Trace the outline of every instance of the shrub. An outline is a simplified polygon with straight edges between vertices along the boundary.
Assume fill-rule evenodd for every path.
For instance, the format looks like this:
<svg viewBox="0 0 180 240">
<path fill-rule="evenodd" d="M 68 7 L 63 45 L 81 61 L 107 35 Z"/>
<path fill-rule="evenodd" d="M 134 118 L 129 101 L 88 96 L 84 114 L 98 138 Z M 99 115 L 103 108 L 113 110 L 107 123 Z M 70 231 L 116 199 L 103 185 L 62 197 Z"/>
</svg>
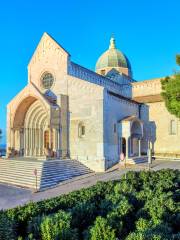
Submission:
<svg viewBox="0 0 180 240">
<path fill-rule="evenodd" d="M 151 226 L 151 222 L 150 221 L 146 219 L 140 218 L 136 223 L 136 229 L 141 232 L 142 232 L 146 230 Z"/>
<path fill-rule="evenodd" d="M 8 217 L 6 213 L 7 212 L 4 212 L 0 211 L 0 240 L 11 240 L 9 239 L 13 240 L 16 239 L 16 224 L 13 218 Z"/>
<path fill-rule="evenodd" d="M 76 229 L 77 227 L 81 230 L 79 231 L 83 231 L 87 226 L 91 225 L 95 219 L 97 214 L 97 209 L 94 203 L 84 202 L 86 203 L 80 203 L 73 207 L 71 211 L 72 215 L 72 224 Z"/>
<path fill-rule="evenodd" d="M 25 206 L 5 211 L 0 211 L 0 240 L 18 240 L 18 235 L 20 240 L 34 240 L 69 239 L 67 240 L 76 239 L 106 239 L 137 240 L 149 240 L 170 239 L 175 240 L 179 239 L 180 211 L 179 201 L 180 199 L 180 172 L 177 170 L 166 170 L 154 171 L 130 172 L 121 180 L 105 182 L 99 182 L 94 186 L 87 189 L 82 189 L 66 195 L 43 201 L 36 203 L 30 203 Z"/>
<path fill-rule="evenodd" d="M 77 239 L 76 233 L 74 229 L 73 231 L 71 228 L 71 215 L 63 211 L 59 211 L 59 212 L 53 215 L 43 217 L 42 222 L 40 226 L 41 232 L 41 239 L 44 240 L 66 240 Z"/>
<path fill-rule="evenodd" d="M 116 240 L 115 231 L 115 230 L 110 227 L 107 222 L 107 220 L 101 217 L 97 217 L 97 218 L 94 225 L 90 230 L 90 235 L 89 239 L 92 240 Z"/>
</svg>

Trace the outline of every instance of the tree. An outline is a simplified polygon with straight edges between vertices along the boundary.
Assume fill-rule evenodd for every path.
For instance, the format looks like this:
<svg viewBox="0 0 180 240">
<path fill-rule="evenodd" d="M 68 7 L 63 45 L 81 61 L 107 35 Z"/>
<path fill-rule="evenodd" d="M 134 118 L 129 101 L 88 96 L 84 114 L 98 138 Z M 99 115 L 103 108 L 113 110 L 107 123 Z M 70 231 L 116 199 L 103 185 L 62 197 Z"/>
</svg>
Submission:
<svg viewBox="0 0 180 240">
<path fill-rule="evenodd" d="M 180 72 L 176 72 L 173 77 L 166 77 L 166 78 L 161 80 L 162 88 L 162 96 L 165 101 L 165 104 L 168 111 L 172 114 L 179 118 L 180 118 Z M 180 66 L 180 55 L 177 55 L 176 57 L 176 61 L 179 66 Z"/>
<path fill-rule="evenodd" d="M 180 55 L 179 53 L 176 57 L 176 62 L 180 67 Z"/>
</svg>

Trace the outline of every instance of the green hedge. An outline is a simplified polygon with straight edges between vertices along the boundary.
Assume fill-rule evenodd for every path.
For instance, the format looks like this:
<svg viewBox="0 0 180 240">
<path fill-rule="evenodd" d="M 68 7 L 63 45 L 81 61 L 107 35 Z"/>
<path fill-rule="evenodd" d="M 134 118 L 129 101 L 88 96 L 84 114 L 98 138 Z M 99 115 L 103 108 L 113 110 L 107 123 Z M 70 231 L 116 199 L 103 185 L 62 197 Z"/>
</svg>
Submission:
<svg viewBox="0 0 180 240">
<path fill-rule="evenodd" d="M 31 240 L 69 240 L 73 239 L 98 240 L 124 239 L 129 240 L 139 240 L 180 239 L 180 234 L 179 230 L 180 222 L 180 171 L 171 169 L 154 172 L 130 172 L 119 181 L 99 182 L 95 186 L 70 193 L 70 194 L 43 201 L 36 203 L 30 203 L 22 207 L 0 212 L 0 240 Z"/>
</svg>

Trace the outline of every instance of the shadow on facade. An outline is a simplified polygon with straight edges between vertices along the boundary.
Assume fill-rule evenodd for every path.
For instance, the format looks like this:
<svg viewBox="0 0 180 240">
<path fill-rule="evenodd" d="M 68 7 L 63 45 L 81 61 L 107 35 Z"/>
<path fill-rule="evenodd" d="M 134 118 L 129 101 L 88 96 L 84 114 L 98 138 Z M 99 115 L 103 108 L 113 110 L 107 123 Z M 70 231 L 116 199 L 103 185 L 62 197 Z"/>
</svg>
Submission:
<svg viewBox="0 0 180 240">
<path fill-rule="evenodd" d="M 144 129 L 143 127 L 144 135 L 142 141 L 142 150 L 144 154 L 147 153 L 147 149 L 151 149 L 151 150 L 154 155 L 154 147 L 156 140 L 156 125 L 155 121 L 150 121 L 149 114 L 149 106 L 146 104 L 142 104 L 141 107 L 140 117 L 144 124 Z"/>
</svg>

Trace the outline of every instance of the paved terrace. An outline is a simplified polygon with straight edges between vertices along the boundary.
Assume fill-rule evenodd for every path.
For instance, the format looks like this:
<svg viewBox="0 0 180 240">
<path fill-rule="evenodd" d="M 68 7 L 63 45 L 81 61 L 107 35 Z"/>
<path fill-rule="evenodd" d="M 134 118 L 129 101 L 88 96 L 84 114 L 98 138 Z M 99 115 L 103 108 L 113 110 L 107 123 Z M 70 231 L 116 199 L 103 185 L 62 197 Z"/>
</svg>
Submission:
<svg viewBox="0 0 180 240">
<path fill-rule="evenodd" d="M 123 165 L 119 168 L 116 166 L 109 171 L 105 173 L 101 173 L 97 174 L 93 173 L 79 177 L 66 181 L 51 189 L 48 189 L 42 192 L 35 193 L 28 189 L 17 188 L 17 187 L 0 184 L 0 209 L 6 209 L 15 207 L 19 205 L 23 205 L 31 201 L 35 202 L 46 199 L 55 197 L 60 195 L 67 194 L 70 192 L 80 189 L 89 187 L 96 184 L 99 181 L 104 181 L 120 179 L 122 175 L 126 172 L 130 170 L 138 171 L 142 170 L 147 169 L 147 164 L 136 165 L 127 166 L 126 170 Z M 170 168 L 171 169 L 180 169 L 180 161 L 154 161 L 152 165 L 151 169 L 157 171 L 157 170 Z"/>
</svg>

